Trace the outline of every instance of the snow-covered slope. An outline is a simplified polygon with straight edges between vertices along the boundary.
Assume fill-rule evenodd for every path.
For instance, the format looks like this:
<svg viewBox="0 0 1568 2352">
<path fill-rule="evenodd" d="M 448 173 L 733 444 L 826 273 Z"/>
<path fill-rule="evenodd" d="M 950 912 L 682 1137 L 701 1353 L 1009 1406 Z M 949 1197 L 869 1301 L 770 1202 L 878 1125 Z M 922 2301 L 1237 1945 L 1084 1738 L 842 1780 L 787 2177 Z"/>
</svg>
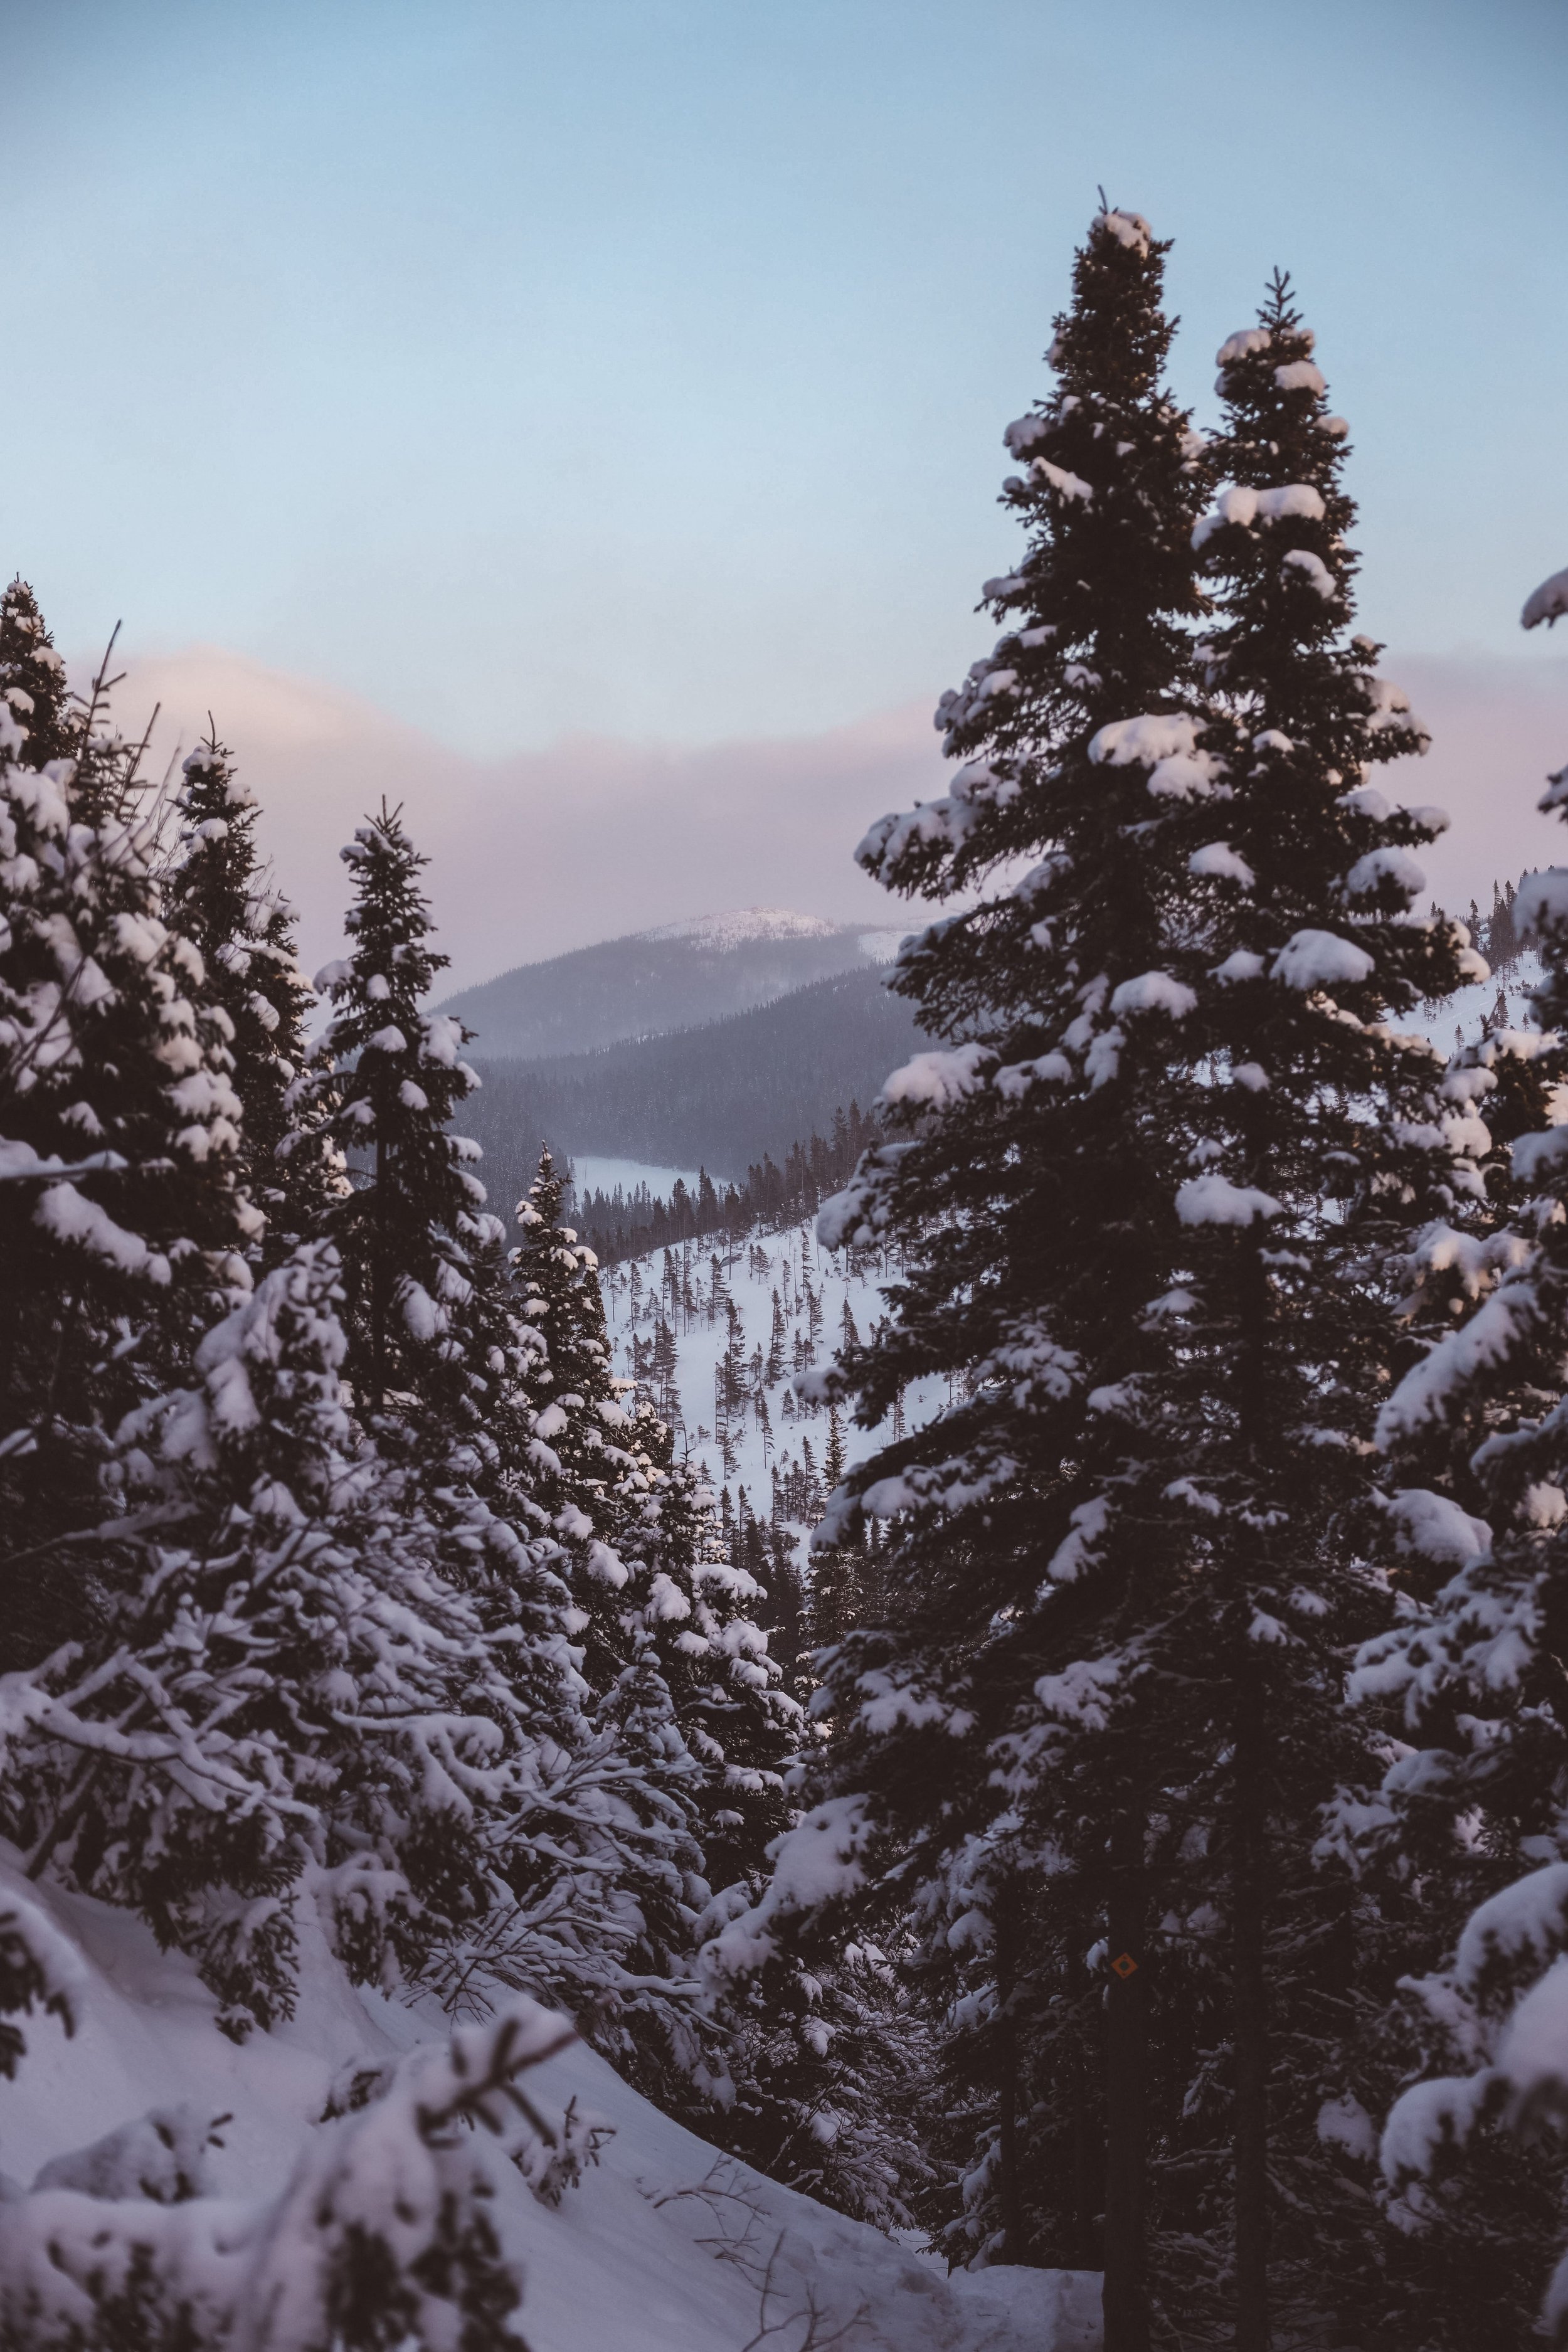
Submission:
<svg viewBox="0 0 1568 2352">
<path fill-rule="evenodd" d="M 1543 975 L 1536 951 L 1527 949 L 1486 982 L 1468 984 L 1447 998 L 1422 1006 L 1397 1024 L 1403 1029 L 1427 1036 L 1447 1054 L 1461 1044 L 1475 1043 L 1496 1007 L 1500 991 L 1507 1011 L 1507 1021 L 1492 1024 L 1519 1028 L 1532 1025 L 1528 997 Z"/>
<path fill-rule="evenodd" d="M 725 2159 L 630 2092 L 604 2063 L 577 2044 L 530 2077 L 543 2102 L 562 2109 L 572 2097 L 612 2129 L 595 2168 L 552 2210 L 509 2174 L 495 2221 L 505 2253 L 524 2273 L 521 2328 L 533 2352 L 740 2352 L 764 2338 L 773 2352 L 841 2342 L 852 2352 L 1083 2352 L 1100 2344 L 1098 2278 L 1002 2268 L 949 2279 L 940 2264 Z M 208 2116 L 229 2113 L 212 2184 L 224 2197 L 264 2197 L 280 2189 L 321 2114 L 331 2083 L 347 2063 L 375 2063 L 447 2036 L 441 2016 L 353 1989 L 322 1949 L 314 1956 L 300 2015 L 289 2025 L 237 2048 L 216 2031 L 214 2001 L 179 1955 L 162 1956 L 138 1920 L 96 1903 L 30 1887 L 81 1956 L 85 1979 L 80 2031 L 69 2041 L 53 2019 L 26 2021 L 28 2051 L 15 2083 L 0 2084 L 0 2168 L 25 2187 L 45 2163 L 153 2108 L 188 2102 Z M 0 1903 L 23 1885 L 12 1850 L 0 1848 Z M 807 2315 L 821 2313 L 815 2340 Z"/>
<path fill-rule="evenodd" d="M 603 1279 L 616 1372 L 653 1379 L 646 1368 L 662 1322 L 674 1339 L 680 1433 L 694 1459 L 705 1464 L 715 1486 L 743 1487 L 756 1517 L 770 1517 L 775 1471 L 798 1502 L 800 1481 L 820 1480 L 829 1430 L 826 1411 L 798 1403 L 792 1390 L 795 1372 L 833 1356 L 846 1332 L 846 1308 L 862 1339 L 888 1311 L 883 1285 L 898 1278 L 897 1260 L 825 1251 L 807 1220 L 773 1234 L 757 1234 L 736 1244 L 698 1241 L 672 1250 L 661 1252 L 605 1270 Z M 906 1426 L 924 1422 L 947 1401 L 944 1382 L 932 1379 L 910 1386 L 901 1403 Z M 891 1419 L 879 1433 L 844 1429 L 847 1459 L 872 1450 L 879 1436 L 891 1434 Z M 745 1367 L 745 1398 L 724 1394 L 725 1357 Z M 768 1378 L 776 1296 L 784 1334 L 776 1376 Z M 802 1536 L 811 1522 L 798 1509 L 785 1508 L 783 1517 Z M 731 1306 L 740 1339 L 731 1342 Z"/>
</svg>

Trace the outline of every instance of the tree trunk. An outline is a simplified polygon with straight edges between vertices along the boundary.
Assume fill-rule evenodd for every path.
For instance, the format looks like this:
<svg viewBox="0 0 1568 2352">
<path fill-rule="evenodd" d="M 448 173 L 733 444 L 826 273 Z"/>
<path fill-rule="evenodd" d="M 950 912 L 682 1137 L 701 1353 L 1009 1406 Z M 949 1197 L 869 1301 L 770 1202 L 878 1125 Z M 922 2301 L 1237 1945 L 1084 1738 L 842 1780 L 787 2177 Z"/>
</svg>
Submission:
<svg viewBox="0 0 1568 2352">
<path fill-rule="evenodd" d="M 1268 2352 L 1268 2010 L 1265 1952 L 1266 1756 L 1262 1717 L 1263 1689 L 1257 1669 L 1247 1678 L 1245 1659 L 1238 1685 L 1234 1765 L 1235 1837 L 1232 1897 L 1234 2097 L 1236 2352 Z"/>
<path fill-rule="evenodd" d="M 1106 2005 L 1107 2154 L 1103 2305 L 1104 2352 L 1148 2352 L 1150 2335 L 1145 2251 L 1147 2135 L 1148 1961 L 1145 1937 L 1146 1894 L 1143 1858 L 1144 1824 L 1139 1813 L 1128 1811 L 1113 1833 L 1108 1919 L 1110 1972 Z"/>
<path fill-rule="evenodd" d="M 998 2021 L 997 2052 L 998 2141 L 1005 2259 L 1013 2264 L 1023 2262 L 1025 2255 L 1016 2120 L 1018 2057 L 1015 2006 L 1018 1935 L 1016 1885 L 1010 1877 L 1000 1887 L 995 1911 Z"/>
<path fill-rule="evenodd" d="M 374 1196 L 373 1205 L 370 1282 L 372 1332 L 371 1383 L 371 1410 L 379 1413 L 384 1395 L 385 1321 L 385 1227 L 384 1153 L 378 1118 L 375 1148 Z"/>
</svg>

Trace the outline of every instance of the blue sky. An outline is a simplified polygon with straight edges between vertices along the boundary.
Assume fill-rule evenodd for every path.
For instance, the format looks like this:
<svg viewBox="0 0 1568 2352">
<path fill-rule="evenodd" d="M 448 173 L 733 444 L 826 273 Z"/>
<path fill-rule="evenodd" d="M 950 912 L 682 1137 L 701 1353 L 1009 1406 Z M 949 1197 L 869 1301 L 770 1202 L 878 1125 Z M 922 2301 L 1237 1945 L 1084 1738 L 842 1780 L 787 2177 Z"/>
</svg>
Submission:
<svg viewBox="0 0 1568 2352">
<path fill-rule="evenodd" d="M 1276 261 L 1293 270 L 1356 449 L 1365 623 L 1404 652 L 1549 653 L 1516 630 L 1525 591 L 1568 559 L 1568 185 L 1562 166 L 1568 29 L 1564 0 L 309 0 L 0 1 L 0 215 L 6 324 L 0 357 L 0 562 L 32 575 L 63 644 L 85 647 L 123 615 L 132 648 L 162 653 L 199 639 L 352 692 L 468 751 L 492 755 L 584 731 L 690 743 L 825 729 L 936 692 L 985 642 L 973 597 L 1015 544 L 996 506 L 1001 429 L 1047 382 L 1040 357 L 1098 183 L 1173 236 L 1178 391 L 1211 414 L 1214 348 L 1252 309 Z"/>
</svg>

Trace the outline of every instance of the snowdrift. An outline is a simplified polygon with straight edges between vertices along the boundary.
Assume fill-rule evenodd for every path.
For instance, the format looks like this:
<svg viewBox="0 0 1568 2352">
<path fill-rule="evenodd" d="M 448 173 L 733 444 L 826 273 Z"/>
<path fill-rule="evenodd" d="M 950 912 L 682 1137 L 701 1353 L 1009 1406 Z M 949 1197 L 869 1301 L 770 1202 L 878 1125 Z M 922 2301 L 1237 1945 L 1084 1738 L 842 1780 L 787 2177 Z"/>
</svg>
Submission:
<svg viewBox="0 0 1568 2352">
<path fill-rule="evenodd" d="M 580 2043 L 547 2062 L 537 2078 L 542 2097 L 608 2127 L 595 2168 L 552 2209 L 510 2178 L 497 2222 L 506 2254 L 523 2273 L 522 2329 L 532 2352 L 741 2352 L 763 2343 L 782 2352 L 1089 2352 L 1100 2343 L 1098 2276 L 1003 2268 L 948 2277 L 941 2264 L 757 2175 L 660 2115 Z M 0 2195 L 31 2184 L 45 2165 L 154 2108 L 180 2104 L 232 2117 L 211 2160 L 214 2186 L 225 2198 L 271 2196 L 282 2188 L 322 2112 L 331 2083 L 349 2064 L 374 2064 L 447 2036 L 441 2014 L 353 1988 L 322 1947 L 311 1957 L 300 2012 L 289 2025 L 237 2048 L 216 2030 L 215 2001 L 181 1955 L 161 1955 L 140 1920 L 92 1901 L 25 1885 L 13 1850 L 0 1848 L 0 1903 L 15 1890 L 43 1905 L 82 1960 L 81 2023 L 72 2039 L 52 2017 L 23 2020 L 28 2050 L 15 2083 L 0 2084 Z"/>
</svg>

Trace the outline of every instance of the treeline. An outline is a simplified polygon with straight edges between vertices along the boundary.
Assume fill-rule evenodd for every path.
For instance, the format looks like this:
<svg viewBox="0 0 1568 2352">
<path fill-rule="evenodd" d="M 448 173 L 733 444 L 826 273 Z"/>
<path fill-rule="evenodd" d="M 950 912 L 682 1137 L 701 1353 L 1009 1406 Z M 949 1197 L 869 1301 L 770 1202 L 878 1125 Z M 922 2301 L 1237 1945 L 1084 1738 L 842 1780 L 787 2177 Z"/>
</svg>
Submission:
<svg viewBox="0 0 1568 2352">
<path fill-rule="evenodd" d="M 1494 881 L 1490 912 L 1484 917 L 1472 898 L 1468 912 L 1468 929 L 1495 972 L 1510 964 L 1525 950 L 1542 944 L 1539 924 L 1528 919 L 1528 902 L 1521 908 L 1519 896 L 1539 869 L 1530 869 L 1521 875 L 1518 885 L 1507 881 L 1500 887 Z"/>
<path fill-rule="evenodd" d="M 678 1178 L 668 1203 L 643 1185 L 627 1196 L 618 1186 L 610 1195 L 598 1189 L 575 1195 L 575 1212 L 585 1241 L 606 1265 L 668 1245 L 716 1234 L 736 1241 L 756 1228 L 801 1221 L 847 1180 L 864 1150 L 879 1138 L 876 1118 L 863 1115 L 852 1097 L 847 1110 L 836 1107 L 827 1137 L 813 1132 L 806 1142 L 792 1144 L 780 1168 L 767 1154 L 749 1169 L 743 1184 L 718 1188 L 704 1170 L 694 1191 Z"/>
<path fill-rule="evenodd" d="M 596 1052 L 525 1063 L 485 1059 L 482 1034 L 474 1045 L 483 1088 L 464 1104 L 464 1126 L 480 1144 L 500 1198 L 521 1192 L 543 1140 L 561 1160 L 585 1154 L 624 1158 L 657 1166 L 734 1171 L 785 1159 L 797 1139 L 828 1131 L 837 1106 L 874 1100 L 885 1075 L 916 1050 L 921 1039 L 910 1004 L 889 992 L 882 973 L 873 967 L 824 979 L 753 1010 L 698 1027 L 618 1045 Z"/>
</svg>

